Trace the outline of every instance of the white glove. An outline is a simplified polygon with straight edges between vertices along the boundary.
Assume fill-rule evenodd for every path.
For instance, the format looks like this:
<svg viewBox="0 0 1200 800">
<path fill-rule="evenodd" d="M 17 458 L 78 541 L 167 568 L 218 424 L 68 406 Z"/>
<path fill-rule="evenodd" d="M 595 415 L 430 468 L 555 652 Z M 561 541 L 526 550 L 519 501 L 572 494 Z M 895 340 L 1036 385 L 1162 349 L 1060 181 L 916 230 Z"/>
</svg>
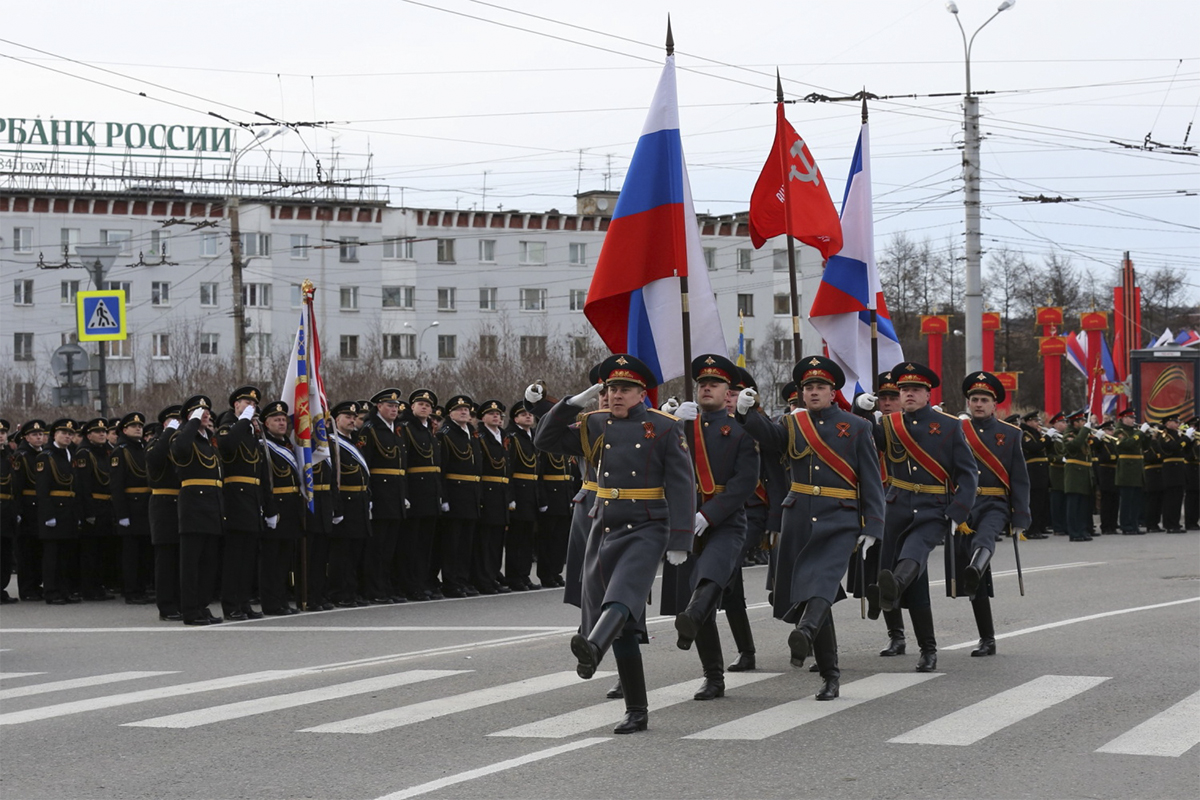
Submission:
<svg viewBox="0 0 1200 800">
<path fill-rule="evenodd" d="M 1151 425 L 1147 422 L 1143 422 L 1139 428 L 1142 433 L 1149 433 L 1151 429 Z"/>
<path fill-rule="evenodd" d="M 591 403 L 600 393 L 604 388 L 603 384 L 598 383 L 593 384 L 583 391 L 567 400 L 567 404 L 578 407 L 585 407 Z"/>
<path fill-rule="evenodd" d="M 96 520 L 96 517 L 92 516 L 94 517 L 88 517 L 84 520 L 90 525 L 94 525 Z"/>
<path fill-rule="evenodd" d="M 56 518 L 49 518 L 45 523 L 45 527 L 56 527 Z"/>
<path fill-rule="evenodd" d="M 1024 528 L 1016 528 L 1015 526 L 1012 530 L 1012 536 L 1018 539 L 1024 534 L 1025 530 Z"/>
<path fill-rule="evenodd" d="M 404 498 L 404 508 L 405 510 L 409 510 L 411 508 L 411 504 L 408 498 Z"/>
<path fill-rule="evenodd" d="M 694 401 L 686 401 L 679 405 L 677 409 L 674 413 L 679 418 L 687 421 L 691 421 L 696 419 L 699 413 L 699 407 Z"/>
<path fill-rule="evenodd" d="M 531 384 L 526 389 L 524 395 L 526 401 L 532 404 L 541 401 L 544 397 L 545 391 L 543 386 L 536 384 Z"/>
<path fill-rule="evenodd" d="M 444 513 L 448 513 L 450 509 L 449 503 L 445 502 L 441 502 L 441 511 Z"/>
<path fill-rule="evenodd" d="M 516 509 L 516 505 L 515 501 L 510 501 L 508 504 L 508 510 L 511 511 L 515 511 Z"/>
<path fill-rule="evenodd" d="M 940 413 L 943 411 L 943 410 L 940 404 L 934 404 L 931 409 Z"/>
<path fill-rule="evenodd" d="M 167 420 L 164 426 L 165 429 L 176 429 L 180 427 L 180 421 L 176 418 L 171 418 Z"/>
<path fill-rule="evenodd" d="M 674 414 L 679 407 L 680 403 L 678 399 L 674 396 L 670 396 L 660 407 L 661 410 L 667 413 Z"/>
<path fill-rule="evenodd" d="M 971 418 L 970 414 L 963 412 L 965 413 L 960 413 L 958 416 L 960 420 L 970 420 Z"/>
<path fill-rule="evenodd" d="M 548 510 L 548 506 L 542 506 L 538 508 L 539 513 L 544 513 Z"/>
<path fill-rule="evenodd" d="M 369 501 L 368 506 L 368 518 L 371 519 L 373 518 L 373 501 Z"/>
<path fill-rule="evenodd" d="M 877 396 L 869 392 L 864 392 L 854 399 L 855 406 L 864 411 L 871 411 L 875 409 L 877 404 Z"/>
<path fill-rule="evenodd" d="M 255 411 L 255 407 L 252 405 L 247 405 L 239 415 L 239 420 L 249 420 L 253 418 Z"/>
<path fill-rule="evenodd" d="M 861 554 L 863 560 L 866 560 L 867 552 L 877 541 L 876 537 L 863 534 L 859 536 L 857 541 Z"/>
<path fill-rule="evenodd" d="M 332 524 L 336 525 L 341 523 L 345 517 L 342 516 L 336 516 L 332 518 Z"/>
<path fill-rule="evenodd" d="M 874 416 L 876 423 L 880 423 L 884 415 L 881 410 L 874 411 Z"/>
<path fill-rule="evenodd" d="M 688 557 L 688 551 L 670 550 L 672 551 L 667 551 L 666 556 L 668 563 L 673 566 L 678 566 L 684 563 Z"/>
<path fill-rule="evenodd" d="M 118 520 L 118 525 L 121 527 L 129 527 L 131 523 L 130 518 L 123 518 Z"/>
<path fill-rule="evenodd" d="M 709 522 L 705 516 L 701 513 L 697 512 L 695 516 L 694 531 L 694 536 L 701 536 L 709 526 Z"/>
<path fill-rule="evenodd" d="M 1184 431 L 1184 435 L 1190 440 L 1194 440 L 1196 433 L 1196 428 L 1189 428 Z"/>
<path fill-rule="evenodd" d="M 752 388 L 745 388 L 739 392 L 738 398 L 736 404 L 736 412 L 743 415 L 747 413 L 757 404 L 758 394 L 756 390 Z"/>
<path fill-rule="evenodd" d="M 206 409 L 200 408 L 195 408 L 189 416 L 189 420 L 197 420 L 201 419 Z"/>
<path fill-rule="evenodd" d="M 1046 436 L 1052 439 L 1061 439 L 1061 433 L 1056 429 L 1052 428 L 1046 431 Z"/>
<path fill-rule="evenodd" d="M 279 516 L 278 514 L 265 518 L 265 522 L 268 528 L 274 530 L 278 524 Z"/>
</svg>

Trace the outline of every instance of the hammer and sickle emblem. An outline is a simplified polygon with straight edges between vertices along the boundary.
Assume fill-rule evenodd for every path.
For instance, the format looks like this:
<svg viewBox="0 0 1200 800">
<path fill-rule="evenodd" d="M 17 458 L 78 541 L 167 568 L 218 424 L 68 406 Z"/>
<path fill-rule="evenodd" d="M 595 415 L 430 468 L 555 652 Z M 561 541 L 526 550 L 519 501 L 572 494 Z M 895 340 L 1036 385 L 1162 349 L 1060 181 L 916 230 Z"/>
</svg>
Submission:
<svg viewBox="0 0 1200 800">
<path fill-rule="evenodd" d="M 790 165 L 789 180 L 798 180 L 804 182 L 810 182 L 820 187 L 820 179 L 815 165 L 809 162 L 804 152 L 805 144 L 803 140 L 798 138 L 789 152 L 792 156 L 799 159 L 804 168 L 805 172 L 800 171 L 795 164 Z"/>
</svg>

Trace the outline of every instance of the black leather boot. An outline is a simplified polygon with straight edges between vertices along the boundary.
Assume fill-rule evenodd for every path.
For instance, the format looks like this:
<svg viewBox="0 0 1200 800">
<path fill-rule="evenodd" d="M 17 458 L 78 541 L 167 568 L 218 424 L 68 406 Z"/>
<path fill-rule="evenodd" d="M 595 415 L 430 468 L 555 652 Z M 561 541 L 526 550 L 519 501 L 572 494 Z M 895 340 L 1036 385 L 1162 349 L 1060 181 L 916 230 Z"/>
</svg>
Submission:
<svg viewBox="0 0 1200 800">
<path fill-rule="evenodd" d="M 916 668 L 917 672 L 932 672 L 936 670 L 937 662 L 937 648 L 931 606 L 908 609 L 916 640 L 920 648 L 920 657 Z"/>
<path fill-rule="evenodd" d="M 620 678 L 619 678 L 610 690 L 606 694 L 606 699 L 620 699 L 624 697 L 623 687 Z"/>
<path fill-rule="evenodd" d="M 621 658 L 616 660 L 619 677 L 624 690 L 626 713 L 625 717 L 614 729 L 614 734 L 627 734 L 648 730 L 648 701 L 642 660 L 640 656 L 633 658 Z"/>
<path fill-rule="evenodd" d="M 964 572 L 963 588 L 965 595 L 969 597 L 974 595 L 978 589 L 992 556 L 991 552 L 982 548 L 978 548 L 973 552 L 971 560 Z"/>
<path fill-rule="evenodd" d="M 838 665 L 836 633 L 832 613 L 826 615 L 825 622 L 820 628 L 814 641 L 814 657 L 823 681 L 823 685 L 820 691 L 814 696 L 817 701 L 827 701 L 837 698 L 840 693 L 840 670 Z"/>
<path fill-rule="evenodd" d="M 903 592 L 919 575 L 921 571 L 920 565 L 913 559 L 902 559 L 896 566 L 894 570 L 881 570 L 878 579 L 879 605 L 883 612 L 899 608 L 899 599 Z"/>
<path fill-rule="evenodd" d="M 746 609 L 726 609 L 726 618 L 739 654 L 735 662 L 728 666 L 728 671 L 735 672 L 754 670 L 756 666 L 754 641 Z"/>
<path fill-rule="evenodd" d="M 592 630 L 586 637 L 581 634 L 573 636 L 571 642 L 571 650 L 578 660 L 577 673 L 582 679 L 590 679 L 594 674 L 605 653 L 624 628 L 627 617 L 620 609 L 610 607 L 604 610 Z"/>
<path fill-rule="evenodd" d="M 973 657 L 984 657 L 996 654 L 994 625 L 990 607 L 990 600 L 986 593 L 980 593 L 980 595 L 972 599 L 972 608 L 980 636 L 979 646 L 969 654 Z"/>
<path fill-rule="evenodd" d="M 902 613 L 898 608 L 883 614 L 888 629 L 889 645 L 878 653 L 883 657 L 892 657 L 904 655 L 906 651 L 906 639 Z"/>
<path fill-rule="evenodd" d="M 830 609 L 830 603 L 823 598 L 813 597 L 806 602 L 798 622 L 793 630 L 789 635 L 788 642 L 793 666 L 801 667 L 806 657 L 812 652 L 814 640 Z"/>
<path fill-rule="evenodd" d="M 675 625 L 678 634 L 677 647 L 682 650 L 689 650 L 701 626 L 712 616 L 723 590 L 716 582 L 705 579 L 700 581 L 693 593 L 685 610 L 676 616 Z"/>
<path fill-rule="evenodd" d="M 724 664 L 718 630 L 714 619 L 710 619 L 702 625 L 695 640 L 696 647 L 704 673 L 704 682 L 694 696 L 694 700 L 703 701 L 723 697 L 725 693 Z"/>
</svg>

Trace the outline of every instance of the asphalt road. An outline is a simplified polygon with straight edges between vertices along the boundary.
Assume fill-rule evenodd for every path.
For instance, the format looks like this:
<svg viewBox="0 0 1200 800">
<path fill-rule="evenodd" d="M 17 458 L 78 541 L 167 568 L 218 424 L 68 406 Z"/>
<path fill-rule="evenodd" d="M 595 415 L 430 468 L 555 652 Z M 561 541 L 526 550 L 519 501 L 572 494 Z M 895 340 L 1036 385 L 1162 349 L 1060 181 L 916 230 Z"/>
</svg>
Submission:
<svg viewBox="0 0 1200 800">
<path fill-rule="evenodd" d="M 0 795 L 7 800 L 50 798 L 252 798 L 534 798 L 673 797 L 1194 798 L 1200 783 L 1200 536 L 1161 534 L 1070 543 L 1062 537 L 1021 543 L 1027 596 L 1019 598 L 1008 541 L 995 560 L 998 655 L 970 659 L 976 636 L 969 603 L 933 590 L 940 670 L 932 676 L 915 674 L 916 653 L 890 660 L 876 656 L 885 639 L 882 623 L 861 620 L 856 600 L 836 606 L 843 696 L 827 704 L 812 701 L 819 677 L 788 664 L 787 626 L 771 619 L 762 585 L 766 568 L 747 569 L 759 670 L 730 678 L 727 697 L 703 703 L 690 700 L 702 675 L 695 653 L 676 650 L 672 620 L 655 618 L 644 654 L 651 696 L 650 731 L 628 737 L 610 734 L 624 704 L 603 699 L 613 677 L 578 680 L 567 644 L 578 614 L 561 603 L 561 590 L 338 611 L 200 628 L 158 622 L 153 608 L 101 602 L 59 608 L 26 602 L 0 609 Z M 728 628 L 720 620 L 727 661 L 733 658 Z"/>
</svg>

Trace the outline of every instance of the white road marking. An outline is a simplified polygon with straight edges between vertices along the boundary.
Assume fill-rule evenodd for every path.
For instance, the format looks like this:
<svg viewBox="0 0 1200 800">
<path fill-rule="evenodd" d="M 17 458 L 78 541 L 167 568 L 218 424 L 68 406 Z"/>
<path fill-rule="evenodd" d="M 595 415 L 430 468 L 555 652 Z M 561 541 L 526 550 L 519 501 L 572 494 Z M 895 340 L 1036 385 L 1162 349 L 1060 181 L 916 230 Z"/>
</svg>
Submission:
<svg viewBox="0 0 1200 800">
<path fill-rule="evenodd" d="M 376 800 L 401 800 L 440 790 L 448 787 L 576 750 L 609 741 L 608 737 L 596 737 L 582 740 L 536 752 L 443 778 L 382 796 Z"/>
<path fill-rule="evenodd" d="M 904 743 L 964 746 L 973 744 L 1001 730 L 1096 686 L 1110 678 L 1105 677 L 1046 675 L 951 713 L 889 740 L 890 743 Z"/>
<path fill-rule="evenodd" d="M 214 634 L 222 632 L 246 632 L 333 633 L 344 632 L 351 633 L 374 632 L 425 632 L 436 633 L 509 631 L 520 632 L 532 632 L 554 635 L 578 632 L 576 627 L 549 626 L 349 626 L 326 627 L 306 626 L 276 626 L 268 625 L 248 626 L 244 624 L 228 624 L 199 628 L 183 627 L 126 627 L 104 628 L 14 628 L 0 629 L 0 634 L 32 633 L 37 634 L 86 634 L 99 633 L 103 634 L 138 633 L 180 633 L 193 635 Z"/>
<path fill-rule="evenodd" d="M 581 683 L 574 671 L 549 674 L 452 696 L 399 707 L 341 721 L 305 729 L 301 732 L 370 734 L 417 723 L 431 719 L 533 695 Z M 613 672 L 596 672 L 595 677 L 603 678 L 613 676 Z"/>
<path fill-rule="evenodd" d="M 64 680 L 37 684 L 0 690 L 0 700 L 7 700 L 16 698 L 72 689 L 83 688 L 164 675 L 178 674 L 178 671 L 131 671 Z"/>
<path fill-rule="evenodd" d="M 624 705 L 619 702 L 610 701 L 490 734 L 497 737 L 562 738 L 583 733 L 619 722 L 624 714 Z M 656 689 L 648 693 L 648 707 L 654 711 L 691 700 L 699 685 L 696 680 Z M 743 672 L 725 674 L 726 690 L 735 689 L 765 679 L 775 677 L 782 673 Z"/>
<path fill-rule="evenodd" d="M 43 672 L 14 672 L 10 673 L 0 673 L 0 680 L 36 676 L 46 674 Z"/>
<path fill-rule="evenodd" d="M 1179 757 L 1200 743 L 1200 692 L 1188 697 L 1099 748 L 1096 752 L 1137 755 L 1172 757 Z"/>
<path fill-rule="evenodd" d="M 682 738 L 688 739 L 727 740 L 762 740 L 870 701 L 938 677 L 940 673 L 881 673 L 840 686 L 840 698 L 830 701 L 818 701 L 811 696 L 781 704 Z"/>
<path fill-rule="evenodd" d="M 253 699 L 124 724 L 128 727 L 179 728 L 190 728 L 262 714 L 324 701 L 395 688 L 443 677 L 468 673 L 472 670 L 414 670 L 349 682 L 321 688 Z"/>
</svg>

